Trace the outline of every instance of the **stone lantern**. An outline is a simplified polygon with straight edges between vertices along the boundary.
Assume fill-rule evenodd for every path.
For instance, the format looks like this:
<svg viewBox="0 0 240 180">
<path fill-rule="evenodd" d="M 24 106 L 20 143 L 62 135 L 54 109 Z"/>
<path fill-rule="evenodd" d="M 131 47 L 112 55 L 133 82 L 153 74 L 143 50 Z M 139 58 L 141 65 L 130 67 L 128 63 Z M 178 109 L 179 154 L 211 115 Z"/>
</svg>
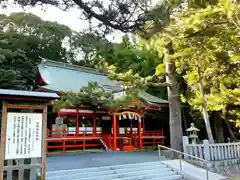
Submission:
<svg viewBox="0 0 240 180">
<path fill-rule="evenodd" d="M 53 131 L 52 133 L 56 135 L 61 135 L 61 136 L 65 134 L 67 130 L 67 126 L 68 125 L 64 124 L 64 120 L 63 117 L 56 117 L 55 122 L 56 123 L 52 125 L 52 129 Z"/>
<path fill-rule="evenodd" d="M 199 129 L 195 127 L 194 123 L 191 123 L 191 127 L 186 130 L 188 133 L 189 131 L 189 137 L 190 141 L 192 144 L 196 144 L 198 137 L 197 132 L 199 132 Z"/>
</svg>

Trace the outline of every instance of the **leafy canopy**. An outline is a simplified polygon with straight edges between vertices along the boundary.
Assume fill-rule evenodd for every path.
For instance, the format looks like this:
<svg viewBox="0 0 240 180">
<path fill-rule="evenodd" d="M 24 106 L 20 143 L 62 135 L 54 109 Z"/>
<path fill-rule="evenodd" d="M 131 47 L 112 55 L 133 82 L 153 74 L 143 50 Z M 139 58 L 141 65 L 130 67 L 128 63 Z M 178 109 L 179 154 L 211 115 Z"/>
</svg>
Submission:
<svg viewBox="0 0 240 180">
<path fill-rule="evenodd" d="M 55 22 L 44 21 L 39 17 L 32 14 L 24 13 L 13 13 L 8 16 L 4 15 L 0 15 L 0 88 L 19 89 L 25 89 L 32 90 L 35 86 L 35 82 L 37 74 L 37 65 L 40 61 L 39 56 L 50 59 L 58 61 L 67 62 L 74 62 L 75 60 L 74 56 L 63 46 L 64 39 L 71 37 L 73 33 L 67 26 L 61 25 Z"/>
<path fill-rule="evenodd" d="M 134 32 L 138 30 L 143 30 L 145 25 L 149 23 L 150 20 L 151 24 L 158 24 L 160 28 L 164 24 L 159 17 L 163 16 L 167 18 L 166 14 L 168 14 L 168 8 L 164 8 L 167 2 L 163 1 L 163 2 L 156 5 L 156 1 L 154 0 L 103 0 L 68 0 L 70 1 L 62 0 L 16 0 L 13 2 L 22 6 L 22 7 L 42 5 L 50 5 L 55 6 L 64 10 L 69 10 L 75 8 L 79 10 L 79 15 L 82 19 L 89 20 L 91 29 L 96 32 L 100 33 L 102 35 L 108 34 L 114 30 L 117 30 L 123 32 Z M 8 6 L 8 0 L 0 0 L 1 5 L 4 7 Z"/>
<path fill-rule="evenodd" d="M 177 71 L 186 81 L 188 85 L 188 93 L 183 96 L 182 100 L 187 102 L 197 109 L 201 109 L 202 105 L 201 97 L 198 87 L 199 82 L 202 80 L 207 101 L 207 107 L 209 111 L 227 111 L 230 113 L 235 114 L 234 120 L 239 123 L 239 111 L 238 111 L 240 103 L 240 70 L 239 72 L 240 62 L 239 50 L 240 46 L 239 41 L 240 13 L 240 5 L 238 4 L 230 3 L 226 1 L 222 1 L 216 5 L 202 8 L 191 8 L 177 14 L 172 21 L 170 26 L 166 28 L 166 33 L 158 33 L 152 40 L 155 44 L 160 46 L 164 39 L 171 39 L 174 45 L 175 54 L 169 58 L 176 63 Z M 164 64 L 159 64 L 156 70 L 156 74 L 162 76 Z"/>
<path fill-rule="evenodd" d="M 137 91 L 136 90 L 126 91 L 124 97 L 117 98 L 115 97 L 114 96 L 112 92 L 106 92 L 102 87 L 97 84 L 97 82 L 93 82 L 95 83 L 88 83 L 88 86 L 84 87 L 82 87 L 78 93 L 68 92 L 62 92 L 61 97 L 60 99 L 54 102 L 54 105 L 55 109 L 59 109 L 64 107 L 75 106 L 87 105 L 93 107 L 101 106 L 101 107 L 113 109 L 113 110 L 122 107 L 128 107 L 133 99 L 133 97 L 137 95 Z M 139 106 L 142 104 L 137 104 L 135 105 Z"/>
</svg>

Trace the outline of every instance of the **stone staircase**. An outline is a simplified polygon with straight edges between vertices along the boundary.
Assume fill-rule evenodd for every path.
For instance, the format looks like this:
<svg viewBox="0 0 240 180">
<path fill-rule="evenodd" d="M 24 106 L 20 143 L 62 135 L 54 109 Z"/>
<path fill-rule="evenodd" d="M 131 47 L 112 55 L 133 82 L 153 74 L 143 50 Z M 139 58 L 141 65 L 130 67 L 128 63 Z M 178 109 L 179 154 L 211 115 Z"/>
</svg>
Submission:
<svg viewBox="0 0 240 180">
<path fill-rule="evenodd" d="M 166 165 L 159 161 L 154 161 L 156 162 L 150 162 L 130 164 L 119 165 L 109 166 L 96 167 L 92 168 L 88 168 L 73 170 L 57 171 L 47 172 L 46 176 L 48 180 L 183 180 L 183 177 L 175 172 L 170 168 Z"/>
</svg>

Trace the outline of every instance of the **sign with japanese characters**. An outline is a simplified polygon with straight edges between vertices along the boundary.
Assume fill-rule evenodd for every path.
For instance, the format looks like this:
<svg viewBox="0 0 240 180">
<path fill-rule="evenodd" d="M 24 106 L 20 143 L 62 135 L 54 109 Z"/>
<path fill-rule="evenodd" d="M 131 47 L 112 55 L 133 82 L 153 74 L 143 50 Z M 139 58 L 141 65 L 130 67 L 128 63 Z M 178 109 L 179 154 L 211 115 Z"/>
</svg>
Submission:
<svg viewBox="0 0 240 180">
<path fill-rule="evenodd" d="M 7 123 L 6 138 L 5 159 L 15 159 L 32 158 L 36 158 L 41 157 L 42 149 L 42 114 L 40 113 L 15 113 L 9 112 L 7 115 Z"/>
</svg>

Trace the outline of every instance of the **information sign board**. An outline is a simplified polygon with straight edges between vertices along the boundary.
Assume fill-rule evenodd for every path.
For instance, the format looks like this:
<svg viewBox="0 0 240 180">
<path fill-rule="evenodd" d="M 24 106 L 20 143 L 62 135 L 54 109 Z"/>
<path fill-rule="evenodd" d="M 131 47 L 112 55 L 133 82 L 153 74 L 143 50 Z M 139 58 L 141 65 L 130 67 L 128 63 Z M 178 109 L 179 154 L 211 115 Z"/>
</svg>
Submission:
<svg viewBox="0 0 240 180">
<path fill-rule="evenodd" d="M 14 159 L 33 158 L 37 158 L 42 156 L 42 114 L 40 113 L 14 113 L 10 112 L 8 113 L 7 114 L 7 120 L 6 141 L 5 156 L 5 160 Z"/>
</svg>

